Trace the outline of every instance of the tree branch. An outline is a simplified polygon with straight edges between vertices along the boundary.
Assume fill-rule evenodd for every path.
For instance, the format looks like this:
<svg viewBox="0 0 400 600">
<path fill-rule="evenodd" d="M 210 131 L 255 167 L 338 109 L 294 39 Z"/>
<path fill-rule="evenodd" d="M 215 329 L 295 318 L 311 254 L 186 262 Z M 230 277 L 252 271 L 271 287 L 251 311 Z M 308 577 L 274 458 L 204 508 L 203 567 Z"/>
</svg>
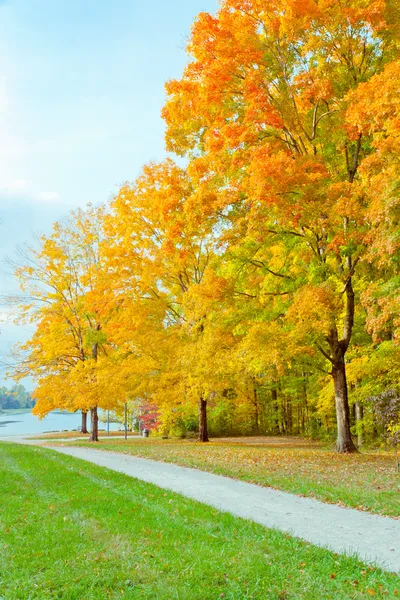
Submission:
<svg viewBox="0 0 400 600">
<path fill-rule="evenodd" d="M 316 346 L 323 356 L 333 364 L 334 361 L 333 360 L 331 356 L 317 343 L 316 342 Z"/>
</svg>

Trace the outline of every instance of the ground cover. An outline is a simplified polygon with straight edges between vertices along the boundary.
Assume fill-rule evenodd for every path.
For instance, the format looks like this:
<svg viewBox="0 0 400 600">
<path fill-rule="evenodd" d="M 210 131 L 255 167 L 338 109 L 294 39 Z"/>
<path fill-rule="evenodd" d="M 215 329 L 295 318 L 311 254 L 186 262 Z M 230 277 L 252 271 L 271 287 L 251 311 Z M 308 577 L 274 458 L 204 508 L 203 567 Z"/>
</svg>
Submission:
<svg viewBox="0 0 400 600">
<path fill-rule="evenodd" d="M 400 517 L 400 478 L 395 469 L 394 457 L 388 453 L 365 453 L 344 455 L 325 448 L 320 444 L 294 438 L 264 438 L 228 439 L 202 444 L 185 440 L 163 440 L 138 438 L 134 440 L 103 440 L 95 445 L 100 449 L 127 453 L 146 458 L 155 459 L 204 470 L 314 498 L 393 517 Z M 78 442 L 73 445 L 86 445 L 86 443 Z"/>
<path fill-rule="evenodd" d="M 131 478 L 45 449 L 8 444 L 0 444 L 0 597 L 9 600 L 47 600 L 58 598 L 65 600 L 131 599 L 142 598 L 162 600 L 275 599 L 339 600 L 396 597 L 400 586 L 398 577 L 364 565 L 352 558 L 338 556 L 282 534 L 220 512 L 212 508 Z"/>
</svg>

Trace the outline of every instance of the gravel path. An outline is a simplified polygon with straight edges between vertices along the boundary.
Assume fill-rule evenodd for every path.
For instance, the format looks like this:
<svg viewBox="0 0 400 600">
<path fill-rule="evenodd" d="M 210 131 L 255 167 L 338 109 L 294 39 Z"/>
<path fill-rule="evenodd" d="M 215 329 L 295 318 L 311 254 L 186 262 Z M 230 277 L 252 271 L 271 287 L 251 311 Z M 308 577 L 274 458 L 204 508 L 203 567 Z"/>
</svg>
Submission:
<svg viewBox="0 0 400 600">
<path fill-rule="evenodd" d="M 269 528 L 277 529 L 303 539 L 315 545 L 327 548 L 338 553 L 356 554 L 364 562 L 373 563 L 389 571 L 400 572 L 400 521 L 333 505 L 323 503 L 319 501 L 243 482 L 197 470 L 137 457 L 87 448 L 63 447 L 52 447 L 56 451 L 91 462 L 173 491 L 243 518 L 249 519 Z"/>
</svg>

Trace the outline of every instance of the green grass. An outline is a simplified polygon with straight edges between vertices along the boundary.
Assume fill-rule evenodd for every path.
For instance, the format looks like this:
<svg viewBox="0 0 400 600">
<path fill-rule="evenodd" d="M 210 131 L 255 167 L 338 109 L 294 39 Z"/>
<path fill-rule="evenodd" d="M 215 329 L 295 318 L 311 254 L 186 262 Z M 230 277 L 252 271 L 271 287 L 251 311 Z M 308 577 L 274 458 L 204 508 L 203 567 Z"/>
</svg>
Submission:
<svg viewBox="0 0 400 600">
<path fill-rule="evenodd" d="M 206 444 L 186 441 L 149 439 L 123 440 L 107 440 L 103 439 L 95 448 L 127 453 L 186 466 L 193 467 L 265 486 L 269 486 L 303 496 L 314 497 L 326 502 L 337 503 L 367 511 L 396 517 L 400 517 L 400 476 L 396 473 L 394 457 L 386 453 L 340 455 L 317 444 L 291 438 L 268 438 L 266 443 L 246 441 L 216 441 Z M 76 442 L 72 445 L 87 446 L 85 442 Z"/>
<path fill-rule="evenodd" d="M 234 517 L 178 495 L 114 472 L 44 449 L 0 443 L 0 598 L 7 600 L 98 600 L 113 599 L 190 600 L 299 599 L 303 600 L 379 598 L 396 597 L 400 582 L 397 576 L 366 566 L 352 558 L 339 556 L 285 535 Z"/>
</svg>

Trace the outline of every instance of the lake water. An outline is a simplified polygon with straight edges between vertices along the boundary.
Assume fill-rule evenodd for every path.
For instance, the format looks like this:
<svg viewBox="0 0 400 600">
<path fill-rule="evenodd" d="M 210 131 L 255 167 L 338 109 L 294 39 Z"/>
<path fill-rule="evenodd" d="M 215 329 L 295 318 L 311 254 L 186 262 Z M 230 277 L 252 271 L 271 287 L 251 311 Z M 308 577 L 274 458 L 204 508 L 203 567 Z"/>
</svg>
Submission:
<svg viewBox="0 0 400 600">
<path fill-rule="evenodd" d="M 52 431 L 75 430 L 80 428 L 81 424 L 81 413 L 69 413 L 54 411 L 44 418 L 40 420 L 30 412 L 26 412 L 17 414 L 0 414 L 0 437 L 3 436 L 25 434 L 38 434 Z M 110 431 L 116 431 L 122 429 L 121 423 L 110 423 Z M 107 424 L 99 421 L 99 429 L 107 429 Z M 90 418 L 88 418 L 88 429 L 90 424 Z"/>
</svg>

